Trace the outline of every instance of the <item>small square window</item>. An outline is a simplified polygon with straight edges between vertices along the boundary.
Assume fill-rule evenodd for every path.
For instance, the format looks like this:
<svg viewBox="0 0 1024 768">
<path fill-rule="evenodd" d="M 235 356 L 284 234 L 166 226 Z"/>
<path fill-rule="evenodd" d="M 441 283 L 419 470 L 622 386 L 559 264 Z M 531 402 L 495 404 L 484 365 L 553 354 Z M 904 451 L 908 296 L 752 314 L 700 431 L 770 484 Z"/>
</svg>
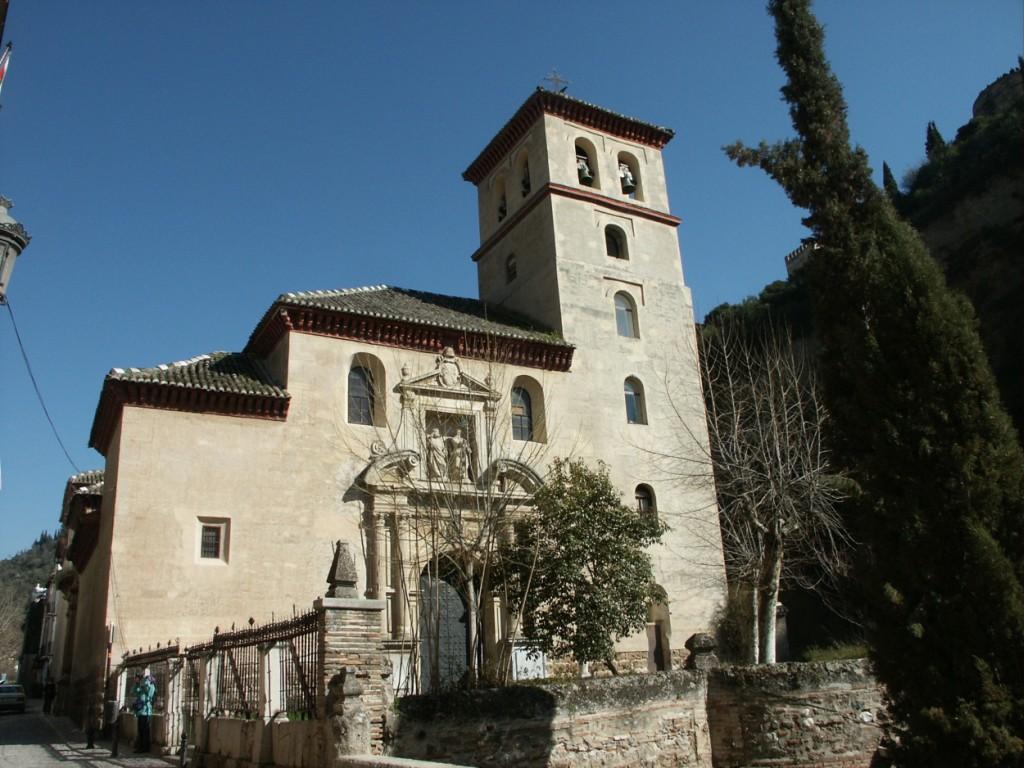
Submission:
<svg viewBox="0 0 1024 768">
<path fill-rule="evenodd" d="M 198 549 L 197 554 L 199 562 L 215 562 L 228 563 L 229 528 L 230 521 L 225 518 L 208 518 L 202 517 L 197 520 L 199 524 L 198 537 Z"/>
</svg>

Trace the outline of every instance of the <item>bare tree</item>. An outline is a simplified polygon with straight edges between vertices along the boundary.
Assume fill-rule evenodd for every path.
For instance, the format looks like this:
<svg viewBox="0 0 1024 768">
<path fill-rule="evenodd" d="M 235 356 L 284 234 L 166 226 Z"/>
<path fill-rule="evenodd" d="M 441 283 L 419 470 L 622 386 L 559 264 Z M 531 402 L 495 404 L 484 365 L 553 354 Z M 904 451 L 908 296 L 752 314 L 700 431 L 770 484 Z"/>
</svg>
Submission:
<svg viewBox="0 0 1024 768">
<path fill-rule="evenodd" d="M 785 332 L 770 330 L 757 334 L 741 334 L 728 327 L 708 327 L 700 334 L 699 347 L 709 441 L 705 443 L 689 429 L 681 403 L 673 401 L 682 428 L 679 449 L 663 457 L 682 482 L 699 482 L 711 464 L 719 507 L 723 548 L 732 591 L 749 597 L 749 659 L 755 663 L 775 663 L 776 608 L 781 586 L 787 582 L 813 588 L 844 573 L 852 541 L 836 508 L 849 482 L 832 467 L 824 436 L 828 415 L 817 394 L 812 368 Z"/>
</svg>

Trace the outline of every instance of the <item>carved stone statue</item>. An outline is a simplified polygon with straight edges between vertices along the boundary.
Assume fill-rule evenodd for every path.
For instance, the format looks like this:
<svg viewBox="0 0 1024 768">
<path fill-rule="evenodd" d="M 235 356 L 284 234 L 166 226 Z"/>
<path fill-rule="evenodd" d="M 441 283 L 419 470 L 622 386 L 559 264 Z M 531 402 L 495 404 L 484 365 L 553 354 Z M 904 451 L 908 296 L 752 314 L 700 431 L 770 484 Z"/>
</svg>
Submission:
<svg viewBox="0 0 1024 768">
<path fill-rule="evenodd" d="M 446 441 L 437 428 L 433 428 L 428 436 L 426 440 L 427 468 L 428 477 L 433 478 L 441 478 L 446 475 L 447 461 Z"/>
<path fill-rule="evenodd" d="M 456 434 L 449 439 L 449 453 L 448 460 L 449 476 L 452 480 L 461 482 L 469 479 L 468 471 L 469 465 L 469 443 L 463 436 L 462 429 L 457 429 Z"/>
<path fill-rule="evenodd" d="M 357 678 L 357 670 L 353 667 L 345 667 L 328 682 L 325 700 L 327 717 L 336 759 L 330 762 L 334 764 L 345 756 L 369 754 L 371 747 L 371 720 L 363 701 L 364 688 Z"/>
</svg>

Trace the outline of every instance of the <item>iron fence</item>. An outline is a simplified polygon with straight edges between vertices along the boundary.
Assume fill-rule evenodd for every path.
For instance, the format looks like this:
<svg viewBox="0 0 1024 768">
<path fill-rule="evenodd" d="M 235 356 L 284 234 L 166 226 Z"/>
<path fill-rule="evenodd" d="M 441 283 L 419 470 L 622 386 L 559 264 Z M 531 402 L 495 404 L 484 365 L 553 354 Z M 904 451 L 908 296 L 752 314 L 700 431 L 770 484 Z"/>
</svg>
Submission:
<svg viewBox="0 0 1024 768">
<path fill-rule="evenodd" d="M 319 648 L 319 631 L 318 614 L 314 611 L 295 618 L 293 625 L 294 634 L 276 641 L 282 647 L 279 656 L 282 697 L 282 709 L 288 713 L 290 718 L 301 717 L 310 718 L 316 716 L 316 691 L 320 667 Z"/>
<path fill-rule="evenodd" d="M 196 710 L 202 684 L 201 659 L 206 659 L 206 676 L 211 679 L 209 710 L 222 715 L 249 718 L 286 712 L 290 719 L 315 717 L 317 713 L 317 693 L 321 670 L 318 612 L 314 610 L 287 620 L 214 635 L 210 642 L 189 647 L 186 651 L 186 675 L 183 697 Z"/>
</svg>

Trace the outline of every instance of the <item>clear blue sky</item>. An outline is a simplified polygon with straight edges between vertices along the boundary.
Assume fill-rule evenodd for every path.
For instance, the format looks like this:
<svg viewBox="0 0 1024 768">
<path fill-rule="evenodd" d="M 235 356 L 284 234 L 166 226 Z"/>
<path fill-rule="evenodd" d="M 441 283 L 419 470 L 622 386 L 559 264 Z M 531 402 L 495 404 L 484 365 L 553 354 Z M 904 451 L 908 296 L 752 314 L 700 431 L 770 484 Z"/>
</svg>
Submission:
<svg viewBox="0 0 1024 768">
<path fill-rule="evenodd" d="M 783 257 L 804 235 L 798 212 L 761 172 L 733 168 L 719 148 L 732 140 L 778 139 L 791 135 L 769 21 L 760 2 L 319 2 L 12 0 L 5 35 L 16 47 L 0 101 L 0 188 L 34 238 L 13 275 L 10 298 L 46 400 L 76 463 L 83 469 L 101 467 L 104 460 L 86 444 L 103 378 L 110 367 L 149 366 L 215 350 L 240 350 L 261 314 L 281 292 L 384 283 L 475 297 L 476 197 L 460 173 L 554 66 L 571 81 L 570 94 L 677 131 L 664 154 L 672 209 L 684 221 L 679 230 L 685 273 L 699 316 L 724 301 L 738 301 L 784 275 Z M 926 122 L 934 119 L 948 139 L 968 118 L 977 91 L 1014 66 L 1022 48 L 1022 0 L 822 0 L 815 8 L 826 26 L 828 55 L 846 90 L 853 137 L 868 150 L 878 179 L 885 159 L 899 176 L 921 160 Z M 0 558 L 24 548 L 44 529 L 56 529 L 64 482 L 72 470 L 51 435 L 20 359 L 6 311 L 0 315 L 0 462 Z"/>
</svg>

